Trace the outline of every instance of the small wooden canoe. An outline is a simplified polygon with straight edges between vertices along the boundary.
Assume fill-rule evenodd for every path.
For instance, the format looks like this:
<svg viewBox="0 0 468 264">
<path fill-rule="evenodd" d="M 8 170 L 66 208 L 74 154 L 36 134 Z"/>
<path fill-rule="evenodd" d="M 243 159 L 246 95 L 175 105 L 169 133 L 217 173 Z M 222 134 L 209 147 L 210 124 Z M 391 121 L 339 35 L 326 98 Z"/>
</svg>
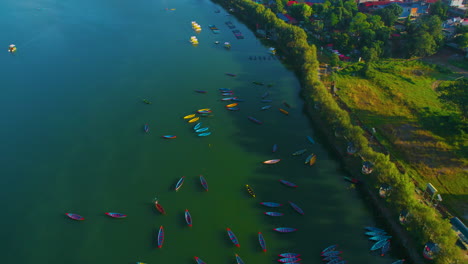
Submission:
<svg viewBox="0 0 468 264">
<path fill-rule="evenodd" d="M 264 99 L 260 101 L 263 103 L 269 103 L 273 101 L 269 99 L 268 99 Z"/>
<path fill-rule="evenodd" d="M 85 220 L 83 219 L 85 218 L 80 215 L 72 213 L 66 213 L 66 215 L 70 218 L 74 220 L 80 221 Z"/>
<path fill-rule="evenodd" d="M 233 111 L 237 111 L 241 109 L 238 107 L 228 107 L 227 110 Z"/>
<path fill-rule="evenodd" d="M 194 127 L 193 129 L 196 130 L 200 128 L 202 124 L 203 123 L 197 123 Z"/>
<path fill-rule="evenodd" d="M 258 235 L 259 243 L 264 253 L 265 252 L 267 251 L 266 244 L 265 240 L 261 232 L 258 232 Z"/>
<path fill-rule="evenodd" d="M 385 230 L 378 228 L 374 227 L 370 227 L 369 226 L 365 227 L 366 230 L 374 232 L 381 232 L 386 233 Z"/>
<path fill-rule="evenodd" d="M 147 134 L 149 131 L 149 126 L 150 125 L 146 124 L 144 126 L 144 130 Z"/>
<path fill-rule="evenodd" d="M 260 109 L 262 110 L 266 110 L 272 107 L 271 105 L 266 105 L 268 106 L 264 106 Z"/>
<path fill-rule="evenodd" d="M 261 202 L 260 204 L 268 207 L 272 207 L 273 208 L 282 206 L 282 204 L 273 202 Z"/>
<path fill-rule="evenodd" d="M 158 200 L 157 200 L 153 203 L 155 204 L 155 208 L 162 214 L 166 214 L 166 212 L 164 208 L 159 204 Z"/>
<path fill-rule="evenodd" d="M 298 186 L 295 184 L 291 182 L 284 180 L 280 179 L 279 181 L 283 184 L 289 187 L 297 188 Z"/>
<path fill-rule="evenodd" d="M 207 127 L 203 128 L 201 128 L 194 131 L 197 133 L 205 132 L 206 131 L 210 129 Z"/>
<path fill-rule="evenodd" d="M 227 75 L 232 77 L 236 77 L 236 74 L 228 73 L 224 73 Z"/>
<path fill-rule="evenodd" d="M 343 252 L 341 251 L 327 251 L 329 252 L 325 252 L 321 254 L 322 257 L 326 257 L 337 256 Z"/>
<path fill-rule="evenodd" d="M 182 186 L 184 182 L 185 178 L 185 176 L 182 176 L 178 181 L 176 184 L 175 189 L 175 191 L 178 191 Z"/>
<path fill-rule="evenodd" d="M 268 96 L 269 96 L 269 92 L 265 92 L 262 96 L 261 98 L 264 99 Z"/>
<path fill-rule="evenodd" d="M 212 110 L 208 108 L 206 109 L 201 109 L 197 110 L 197 113 L 203 114 L 206 113 L 212 113 Z"/>
<path fill-rule="evenodd" d="M 197 264 L 207 264 L 205 262 L 198 257 L 196 256 L 194 256 L 194 258 Z"/>
<path fill-rule="evenodd" d="M 146 99 L 142 99 L 142 101 L 146 104 L 151 104 L 151 102 L 150 101 Z"/>
<path fill-rule="evenodd" d="M 314 165 L 316 161 L 317 157 L 314 153 L 309 162 L 310 167 L 311 166 Z"/>
<path fill-rule="evenodd" d="M 200 181 L 203 188 L 207 191 L 208 191 L 208 184 L 205 178 L 201 175 L 198 177 L 200 177 Z"/>
<path fill-rule="evenodd" d="M 224 92 L 232 91 L 232 89 L 228 88 L 220 88 L 217 90 Z"/>
<path fill-rule="evenodd" d="M 263 123 L 259 120 L 251 116 L 248 116 L 248 119 L 255 123 L 260 124 L 261 124 Z"/>
<path fill-rule="evenodd" d="M 328 248 L 323 249 L 321 253 L 324 253 L 329 251 L 333 251 L 338 245 L 331 245 L 327 247 Z"/>
<path fill-rule="evenodd" d="M 371 251 L 373 251 L 381 248 L 385 246 L 389 243 L 389 240 L 379 240 L 381 241 L 377 241 L 371 248 Z"/>
<path fill-rule="evenodd" d="M 384 231 L 374 231 L 370 232 L 365 232 L 365 235 L 372 236 L 370 237 L 375 236 L 379 236 L 388 234 Z"/>
<path fill-rule="evenodd" d="M 278 212 L 264 212 L 265 215 L 272 216 L 282 216 L 285 214 Z"/>
<path fill-rule="evenodd" d="M 195 117 L 195 114 L 189 114 L 191 115 L 184 116 L 183 119 L 191 119 Z"/>
<path fill-rule="evenodd" d="M 383 240 L 387 240 L 391 238 L 392 238 L 392 236 L 384 235 L 380 235 L 378 236 L 374 236 L 369 238 L 369 240 L 378 241 Z"/>
<path fill-rule="evenodd" d="M 297 229 L 296 228 L 286 227 L 277 227 L 279 228 L 275 228 L 272 230 L 282 233 L 288 233 L 297 231 Z"/>
<path fill-rule="evenodd" d="M 276 145 L 275 143 L 272 148 L 272 151 L 273 153 L 277 151 L 278 147 L 277 143 Z"/>
<path fill-rule="evenodd" d="M 203 90 L 195 90 L 195 92 L 200 93 L 207 93 L 207 91 Z"/>
<path fill-rule="evenodd" d="M 295 211 L 302 215 L 304 215 L 304 211 L 297 205 L 294 203 L 290 201 L 288 201 L 288 202 Z"/>
<path fill-rule="evenodd" d="M 193 123 L 199 120 L 199 117 L 196 117 L 191 119 L 187 122 L 189 123 Z"/>
<path fill-rule="evenodd" d="M 226 105 L 227 108 L 234 107 L 238 105 L 238 103 L 234 103 Z"/>
<path fill-rule="evenodd" d="M 113 218 L 123 218 L 127 217 L 127 215 L 119 213 L 111 212 L 106 212 L 105 214 Z"/>
<path fill-rule="evenodd" d="M 172 135 L 163 135 L 162 138 L 169 139 L 174 139 L 178 136 Z"/>
<path fill-rule="evenodd" d="M 226 98 L 222 98 L 221 101 L 230 101 L 235 99 L 238 97 L 224 97 Z"/>
<path fill-rule="evenodd" d="M 235 254 L 235 256 L 237 264 L 244 264 L 243 260 L 242 260 L 238 254 Z"/>
<path fill-rule="evenodd" d="M 284 258 L 278 259 L 278 262 L 285 263 L 296 263 L 301 261 L 303 259 L 292 257 L 294 258 Z"/>
<path fill-rule="evenodd" d="M 327 262 L 327 264 L 331 262 L 333 263 L 332 261 L 338 262 L 342 260 L 342 257 L 341 257 L 337 255 L 335 256 L 331 256 L 323 257 L 323 259 L 322 260 Z"/>
<path fill-rule="evenodd" d="M 185 214 L 184 214 L 186 222 L 189 227 L 192 227 L 192 218 L 187 208 L 185 211 Z"/>
<path fill-rule="evenodd" d="M 279 111 L 286 115 L 289 115 L 289 112 L 281 108 L 279 108 Z"/>
<path fill-rule="evenodd" d="M 294 156 L 298 156 L 303 154 L 308 150 L 306 149 L 302 149 L 297 151 L 296 151 L 293 153 L 291 154 Z"/>
<path fill-rule="evenodd" d="M 310 136 L 307 136 L 307 138 L 312 144 L 316 144 L 315 143 L 314 139 Z"/>
<path fill-rule="evenodd" d="M 211 132 L 204 132 L 206 133 L 201 133 L 197 135 L 201 137 L 212 135 L 211 134 Z"/>
<path fill-rule="evenodd" d="M 291 108 L 291 107 L 287 102 L 283 102 L 283 103 L 287 108 Z"/>
<path fill-rule="evenodd" d="M 315 154 L 313 153 L 309 155 L 305 160 L 305 164 L 308 164 L 312 158 Z"/>
<path fill-rule="evenodd" d="M 236 247 L 240 247 L 240 245 L 237 239 L 237 238 L 230 228 L 226 228 L 228 235 L 230 239 Z"/>
<path fill-rule="evenodd" d="M 265 84 L 261 82 L 253 81 L 252 83 L 256 85 L 263 85 Z"/>
<path fill-rule="evenodd" d="M 273 159 L 271 160 L 267 160 L 262 163 L 266 164 L 275 164 L 281 161 L 281 159 Z"/>
<path fill-rule="evenodd" d="M 252 188 L 247 184 L 245 185 L 248 193 L 254 198 L 256 197 L 256 195 Z"/>
<path fill-rule="evenodd" d="M 163 246 L 164 240 L 164 229 L 162 225 L 161 225 L 158 233 L 157 240 L 158 248 L 161 248 Z"/>
<path fill-rule="evenodd" d="M 300 254 L 294 253 L 282 253 L 277 256 L 279 256 L 283 258 L 287 258 L 298 257 L 300 256 Z"/>
</svg>

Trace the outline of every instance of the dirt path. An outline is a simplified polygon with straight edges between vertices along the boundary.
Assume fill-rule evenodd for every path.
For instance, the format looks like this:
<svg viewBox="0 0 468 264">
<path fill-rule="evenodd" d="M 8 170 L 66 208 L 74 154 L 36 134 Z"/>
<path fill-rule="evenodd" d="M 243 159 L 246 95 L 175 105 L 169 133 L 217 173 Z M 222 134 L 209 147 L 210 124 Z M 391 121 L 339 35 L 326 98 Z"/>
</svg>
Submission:
<svg viewBox="0 0 468 264">
<path fill-rule="evenodd" d="M 448 68 L 454 72 L 455 73 L 462 75 L 466 78 L 468 78 L 468 70 L 463 69 L 455 66 L 449 63 L 450 59 L 451 60 L 463 61 L 463 54 L 458 53 L 448 48 L 443 48 L 437 53 L 431 56 L 421 59 L 426 62 L 443 66 Z"/>
</svg>

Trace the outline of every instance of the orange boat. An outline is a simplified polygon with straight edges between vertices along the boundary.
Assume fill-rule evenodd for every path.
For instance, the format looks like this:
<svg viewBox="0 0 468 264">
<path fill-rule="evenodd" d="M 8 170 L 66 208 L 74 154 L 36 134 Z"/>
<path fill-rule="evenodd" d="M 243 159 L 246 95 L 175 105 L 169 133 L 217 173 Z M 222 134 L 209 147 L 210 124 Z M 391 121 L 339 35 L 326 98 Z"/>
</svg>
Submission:
<svg viewBox="0 0 468 264">
<path fill-rule="evenodd" d="M 317 156 L 314 154 L 311 158 L 309 162 L 310 167 L 311 166 L 315 164 Z"/>
<path fill-rule="evenodd" d="M 281 108 L 279 108 L 279 111 L 286 115 L 289 115 L 289 112 Z"/>
<path fill-rule="evenodd" d="M 275 164 L 279 162 L 280 161 L 282 160 L 280 159 L 273 159 L 271 160 L 267 160 L 262 163 L 267 164 Z"/>
<path fill-rule="evenodd" d="M 227 109 L 228 108 L 234 107 L 238 105 L 238 103 L 234 103 L 226 105 Z"/>
<path fill-rule="evenodd" d="M 165 210 L 159 203 L 157 199 L 154 203 L 155 204 L 155 208 L 162 214 L 166 214 Z"/>
</svg>

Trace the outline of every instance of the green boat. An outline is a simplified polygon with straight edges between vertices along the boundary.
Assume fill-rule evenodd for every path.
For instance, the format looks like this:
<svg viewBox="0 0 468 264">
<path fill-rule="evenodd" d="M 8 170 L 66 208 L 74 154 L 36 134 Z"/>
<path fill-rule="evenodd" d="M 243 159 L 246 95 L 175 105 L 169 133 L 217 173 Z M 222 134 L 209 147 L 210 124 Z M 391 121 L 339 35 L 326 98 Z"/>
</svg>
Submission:
<svg viewBox="0 0 468 264">
<path fill-rule="evenodd" d="M 146 99 L 142 99 L 142 101 L 146 104 L 151 104 L 151 102 Z"/>
</svg>

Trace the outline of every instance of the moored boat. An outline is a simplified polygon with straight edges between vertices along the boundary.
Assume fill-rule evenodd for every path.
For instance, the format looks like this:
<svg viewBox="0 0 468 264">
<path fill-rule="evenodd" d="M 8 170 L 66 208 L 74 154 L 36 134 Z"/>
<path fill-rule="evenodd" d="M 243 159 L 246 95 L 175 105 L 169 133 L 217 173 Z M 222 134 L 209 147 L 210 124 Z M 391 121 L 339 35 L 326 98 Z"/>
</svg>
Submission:
<svg viewBox="0 0 468 264">
<path fill-rule="evenodd" d="M 83 219 L 85 218 L 80 215 L 72 213 L 66 213 L 66 215 L 70 218 L 74 220 L 80 221 L 85 220 Z"/>
<path fill-rule="evenodd" d="M 297 151 L 296 151 L 293 153 L 291 154 L 294 156 L 296 156 L 304 154 L 307 150 L 308 149 L 302 149 Z"/>
<path fill-rule="evenodd" d="M 311 166 L 315 164 L 317 157 L 315 154 L 312 154 L 312 156 L 310 160 L 309 161 L 309 165 Z"/>
<path fill-rule="evenodd" d="M 226 105 L 227 108 L 232 107 L 234 107 L 238 105 L 238 103 L 234 103 Z"/>
<path fill-rule="evenodd" d="M 201 175 L 198 177 L 200 177 L 200 181 L 203 188 L 207 191 L 208 191 L 208 184 L 205 178 Z"/>
<path fill-rule="evenodd" d="M 201 137 L 212 135 L 211 134 L 211 132 L 204 132 L 206 133 L 201 133 L 197 135 Z"/>
<path fill-rule="evenodd" d="M 256 85 L 263 85 L 265 84 L 261 82 L 253 81 L 252 83 Z"/>
<path fill-rule="evenodd" d="M 350 182 L 354 184 L 359 184 L 360 182 L 360 180 L 353 178 L 347 177 L 345 176 L 344 178 L 345 180 Z"/>
<path fill-rule="evenodd" d="M 379 236 L 388 234 L 384 231 L 375 231 L 371 232 L 365 232 L 365 235 L 370 236 Z"/>
<path fill-rule="evenodd" d="M 185 178 L 185 176 L 182 176 L 178 181 L 175 186 L 175 191 L 178 191 L 182 186 L 184 182 Z"/>
<path fill-rule="evenodd" d="M 278 262 L 285 263 L 296 263 L 301 261 L 303 259 L 292 257 L 294 258 L 284 258 L 278 259 Z"/>
<path fill-rule="evenodd" d="M 399 260 L 392 263 L 390 264 L 403 264 L 405 260 L 406 259 L 401 259 L 403 260 Z"/>
<path fill-rule="evenodd" d="M 221 101 L 230 101 L 235 99 L 238 97 L 224 97 L 226 98 L 221 98 Z"/>
<path fill-rule="evenodd" d="M 295 211 L 302 215 L 304 215 L 304 211 L 298 206 L 294 203 L 290 201 L 288 201 L 288 202 Z"/>
<path fill-rule="evenodd" d="M 204 113 L 212 113 L 212 110 L 208 108 L 204 109 L 201 109 L 197 110 L 197 113 L 203 114 Z"/>
<path fill-rule="evenodd" d="M 196 117 L 191 119 L 187 122 L 189 123 L 193 123 L 199 120 L 199 117 Z"/>
<path fill-rule="evenodd" d="M 286 227 L 277 227 L 279 228 L 275 228 L 272 230 L 282 233 L 288 233 L 293 232 L 298 230 L 296 228 Z"/>
<path fill-rule="evenodd" d="M 159 230 L 157 238 L 157 242 L 158 248 L 161 248 L 163 246 L 164 240 L 164 229 L 162 225 L 161 225 Z"/>
<path fill-rule="evenodd" d="M 164 208 L 160 205 L 158 200 L 156 200 L 154 201 L 155 207 L 161 214 L 166 214 L 166 212 Z"/>
<path fill-rule="evenodd" d="M 248 119 L 255 123 L 260 124 L 261 124 L 263 123 L 259 120 L 251 116 L 248 116 Z"/>
<path fill-rule="evenodd" d="M 188 210 L 189 209 L 186 209 L 184 215 L 186 222 L 189 227 L 192 227 L 192 219 L 191 215 Z"/>
<path fill-rule="evenodd" d="M 144 126 L 144 130 L 147 134 L 149 131 L 149 126 L 150 125 L 146 124 Z"/>
<path fill-rule="evenodd" d="M 380 236 L 374 236 L 369 238 L 369 240 L 378 241 L 382 240 L 386 240 L 392 238 L 392 236 L 382 235 L 378 235 Z"/>
<path fill-rule="evenodd" d="M 265 215 L 272 216 L 282 216 L 285 214 L 278 212 L 264 212 Z"/>
<path fill-rule="evenodd" d="M 305 160 L 305 164 L 308 164 L 312 158 L 315 154 L 313 153 L 309 155 Z"/>
<path fill-rule="evenodd" d="M 236 76 L 236 74 L 228 73 L 224 73 L 229 76 L 234 77 Z"/>
<path fill-rule="evenodd" d="M 284 180 L 280 179 L 279 181 L 283 184 L 289 187 L 293 187 L 294 188 L 298 187 L 297 185 L 291 182 Z"/>
<path fill-rule="evenodd" d="M 328 264 L 344 264 L 348 263 L 346 261 L 341 259 L 342 258 L 336 258 L 328 262 L 326 263 Z"/>
<path fill-rule="evenodd" d="M 276 145 L 275 143 L 272 148 L 272 151 L 273 153 L 277 151 L 278 147 L 277 143 Z"/>
<path fill-rule="evenodd" d="M 275 208 L 273 207 L 278 207 L 282 206 L 282 204 L 273 202 L 260 202 L 260 204 L 265 206 Z"/>
<path fill-rule="evenodd" d="M 194 256 L 194 258 L 197 264 L 207 264 L 205 262 L 198 257 L 196 256 Z"/>
<path fill-rule="evenodd" d="M 283 101 L 283 103 L 287 108 L 291 108 L 291 107 L 288 103 Z"/>
<path fill-rule="evenodd" d="M 381 252 L 381 256 L 384 256 L 390 249 L 390 240 L 388 240 L 388 244 L 387 242 L 383 247 L 382 245 Z"/>
<path fill-rule="evenodd" d="M 271 160 L 267 160 L 262 163 L 267 164 L 275 164 L 279 162 L 280 161 L 282 160 L 280 159 L 273 159 Z"/>
<path fill-rule="evenodd" d="M 269 92 L 265 92 L 262 96 L 261 98 L 264 99 L 269 96 Z"/>
<path fill-rule="evenodd" d="M 270 99 L 264 99 L 260 101 L 263 103 L 270 103 L 273 101 Z"/>
<path fill-rule="evenodd" d="M 207 91 L 203 90 L 194 90 L 195 92 L 200 93 L 207 93 Z"/>
<path fill-rule="evenodd" d="M 271 105 L 267 105 L 265 106 L 264 106 L 260 109 L 262 110 L 266 110 L 272 107 Z"/>
<path fill-rule="evenodd" d="M 119 213 L 111 212 L 105 212 L 105 214 L 113 218 L 123 218 L 127 217 L 127 215 Z"/>
<path fill-rule="evenodd" d="M 293 253 L 282 253 L 277 256 L 279 256 L 283 258 L 288 258 L 299 257 L 300 255 L 301 254 Z"/>
<path fill-rule="evenodd" d="M 279 108 L 279 111 L 284 114 L 287 115 L 289 115 L 289 112 L 281 108 Z"/>
<path fill-rule="evenodd" d="M 328 262 L 330 262 L 336 260 L 342 260 L 342 257 L 337 255 L 335 256 L 331 256 L 323 257 L 323 259 L 321 260 Z"/>
<path fill-rule="evenodd" d="M 202 128 L 195 130 L 195 132 L 200 133 L 200 132 L 204 132 L 210 129 L 207 127 L 204 128 Z"/>
<path fill-rule="evenodd" d="M 163 135 L 162 138 L 169 139 L 174 139 L 178 136 L 172 135 Z"/>
<path fill-rule="evenodd" d="M 152 102 L 146 99 L 142 99 L 142 101 L 146 104 L 152 104 Z"/>
<path fill-rule="evenodd" d="M 236 247 L 240 247 L 240 245 L 237 239 L 237 238 L 230 228 L 226 228 L 228 235 L 230 239 Z"/>
<path fill-rule="evenodd" d="M 259 243 L 264 253 L 265 252 L 267 251 L 266 244 L 265 240 L 261 232 L 258 232 L 258 235 Z"/>
<path fill-rule="evenodd" d="M 237 111 L 241 109 L 238 107 L 228 107 L 227 110 L 233 111 Z"/>
<path fill-rule="evenodd" d="M 388 243 L 390 242 L 387 240 L 379 240 L 381 241 L 377 241 L 371 248 L 371 252 L 372 251 L 379 249 L 384 246 Z"/>
<path fill-rule="evenodd" d="M 327 257 L 333 256 L 337 256 L 342 253 L 342 251 L 338 251 L 334 250 L 335 251 L 330 251 L 324 252 L 320 255 L 322 256 Z"/>
<path fill-rule="evenodd" d="M 325 253 L 326 252 L 335 250 L 338 245 L 331 245 L 327 247 L 328 248 L 323 249 L 321 253 Z"/>
<path fill-rule="evenodd" d="M 247 184 L 245 185 L 248 193 L 254 198 L 256 197 L 255 193 L 251 187 Z"/>
<path fill-rule="evenodd" d="M 237 264 L 244 264 L 243 260 L 242 260 L 238 254 L 235 254 L 235 256 Z"/>
<path fill-rule="evenodd" d="M 191 119 L 195 117 L 197 115 L 193 114 L 189 114 L 191 115 L 187 115 L 182 118 L 184 119 Z"/>
<path fill-rule="evenodd" d="M 373 227 L 368 227 L 370 226 L 364 228 L 369 231 L 380 232 L 385 232 L 385 230 L 379 228 Z"/>
<path fill-rule="evenodd" d="M 194 127 L 193 129 L 196 130 L 200 128 L 202 124 L 203 123 L 197 123 Z"/>
<path fill-rule="evenodd" d="M 307 138 L 312 144 L 316 144 L 315 143 L 314 139 L 310 136 L 307 136 Z"/>
</svg>

